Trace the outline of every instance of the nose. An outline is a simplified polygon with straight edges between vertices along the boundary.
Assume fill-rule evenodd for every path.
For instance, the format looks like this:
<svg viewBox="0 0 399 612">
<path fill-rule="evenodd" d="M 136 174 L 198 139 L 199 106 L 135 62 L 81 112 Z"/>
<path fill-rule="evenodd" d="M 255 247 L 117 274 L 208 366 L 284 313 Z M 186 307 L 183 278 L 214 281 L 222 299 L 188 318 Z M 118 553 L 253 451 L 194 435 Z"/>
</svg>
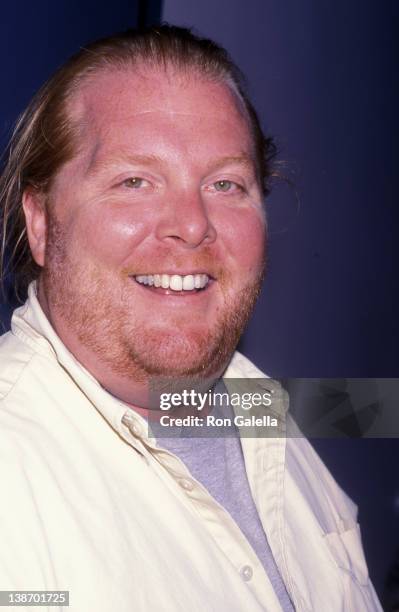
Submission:
<svg viewBox="0 0 399 612">
<path fill-rule="evenodd" d="M 172 195 L 169 203 L 165 205 L 164 214 L 157 227 L 157 236 L 160 240 L 167 241 L 176 241 L 186 248 L 194 248 L 204 244 L 209 244 L 215 241 L 217 234 L 216 230 L 209 216 L 209 212 L 200 192 L 192 192 L 188 193 L 187 191 Z"/>
</svg>

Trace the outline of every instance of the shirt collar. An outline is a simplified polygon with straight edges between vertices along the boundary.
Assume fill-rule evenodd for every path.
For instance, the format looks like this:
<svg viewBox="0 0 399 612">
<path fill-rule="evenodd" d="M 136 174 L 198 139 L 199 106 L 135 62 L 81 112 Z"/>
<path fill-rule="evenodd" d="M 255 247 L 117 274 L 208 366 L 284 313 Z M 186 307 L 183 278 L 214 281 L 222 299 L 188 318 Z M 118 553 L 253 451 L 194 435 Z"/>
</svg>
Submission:
<svg viewBox="0 0 399 612">
<path fill-rule="evenodd" d="M 125 415 L 130 416 L 134 411 L 123 402 L 106 391 L 94 377 L 74 356 L 62 342 L 43 311 L 37 297 L 37 285 L 34 280 L 28 287 L 28 298 L 24 305 L 14 311 L 11 324 L 11 332 L 26 343 L 38 353 L 49 359 L 56 359 L 60 365 L 74 381 L 80 390 L 112 427 L 125 437 L 127 424 Z M 137 432 L 144 437 L 148 429 L 146 422 L 138 413 L 134 413 Z"/>
</svg>

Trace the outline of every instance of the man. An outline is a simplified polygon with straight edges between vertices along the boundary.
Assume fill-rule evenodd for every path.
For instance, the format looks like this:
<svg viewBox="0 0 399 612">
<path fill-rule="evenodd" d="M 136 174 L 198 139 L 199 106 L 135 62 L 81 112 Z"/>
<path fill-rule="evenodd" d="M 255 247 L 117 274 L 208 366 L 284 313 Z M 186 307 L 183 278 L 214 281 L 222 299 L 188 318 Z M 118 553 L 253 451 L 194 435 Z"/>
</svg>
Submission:
<svg viewBox="0 0 399 612">
<path fill-rule="evenodd" d="M 258 295 L 264 271 L 266 225 L 263 202 L 272 172 L 273 144 L 263 137 L 256 114 L 243 91 L 238 71 L 221 48 L 182 29 L 165 26 L 144 32 L 130 32 L 94 43 L 74 56 L 37 94 L 16 129 L 2 183 L 4 241 L 13 252 L 19 287 L 29 286 L 27 303 L 14 313 L 12 330 L 1 341 L 1 476 L 2 480 L 0 578 L 1 590 L 69 591 L 72 611 L 182 610 L 317 610 L 380 610 L 367 573 L 354 508 L 304 439 L 273 437 L 154 439 L 151 435 L 150 389 L 157 385 L 189 378 L 195 386 L 210 380 L 224 387 L 229 379 L 262 378 L 262 373 L 234 350 Z M 277 414 L 284 419 L 284 395 L 276 382 L 270 381 Z"/>
</svg>

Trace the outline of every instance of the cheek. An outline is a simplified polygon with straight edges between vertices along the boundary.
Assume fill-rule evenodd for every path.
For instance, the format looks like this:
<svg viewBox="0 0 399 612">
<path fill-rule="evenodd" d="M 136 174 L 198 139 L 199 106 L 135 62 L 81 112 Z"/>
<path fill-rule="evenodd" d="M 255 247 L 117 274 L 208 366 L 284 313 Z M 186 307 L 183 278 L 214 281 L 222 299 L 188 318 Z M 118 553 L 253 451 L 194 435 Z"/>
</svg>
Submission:
<svg viewBox="0 0 399 612">
<path fill-rule="evenodd" d="M 228 216 L 226 215 L 223 221 L 219 227 L 219 235 L 223 237 L 223 247 L 225 251 L 225 257 L 231 260 L 232 267 L 237 271 L 256 276 L 263 267 L 265 250 L 266 232 L 266 224 L 265 217 L 262 211 L 258 210 L 243 210 L 239 211 L 235 211 Z"/>
<path fill-rule="evenodd" d="M 131 256 L 135 248 L 142 243 L 148 233 L 148 223 L 141 219 L 132 219 L 125 214 L 120 214 L 113 212 L 112 215 L 103 214 L 88 218 L 81 215 L 74 221 L 72 231 L 74 245 L 79 245 L 81 253 L 107 265 L 114 262 L 121 263 L 127 258 Z"/>
</svg>

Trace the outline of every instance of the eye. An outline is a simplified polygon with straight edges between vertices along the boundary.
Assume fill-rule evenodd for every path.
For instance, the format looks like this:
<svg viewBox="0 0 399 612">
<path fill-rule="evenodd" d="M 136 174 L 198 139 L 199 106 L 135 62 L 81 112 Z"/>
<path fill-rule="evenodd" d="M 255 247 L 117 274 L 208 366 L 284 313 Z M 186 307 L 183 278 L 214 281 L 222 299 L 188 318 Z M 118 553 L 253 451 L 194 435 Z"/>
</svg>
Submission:
<svg viewBox="0 0 399 612">
<path fill-rule="evenodd" d="M 228 180 L 221 180 L 217 181 L 213 184 L 216 191 L 223 192 L 227 192 L 231 191 L 242 190 L 242 187 L 238 184 L 232 181 Z"/>
<path fill-rule="evenodd" d="M 144 186 L 145 183 L 149 183 L 145 179 L 138 177 L 130 177 L 122 182 L 127 187 L 133 189 L 139 189 L 139 188 Z"/>
</svg>

